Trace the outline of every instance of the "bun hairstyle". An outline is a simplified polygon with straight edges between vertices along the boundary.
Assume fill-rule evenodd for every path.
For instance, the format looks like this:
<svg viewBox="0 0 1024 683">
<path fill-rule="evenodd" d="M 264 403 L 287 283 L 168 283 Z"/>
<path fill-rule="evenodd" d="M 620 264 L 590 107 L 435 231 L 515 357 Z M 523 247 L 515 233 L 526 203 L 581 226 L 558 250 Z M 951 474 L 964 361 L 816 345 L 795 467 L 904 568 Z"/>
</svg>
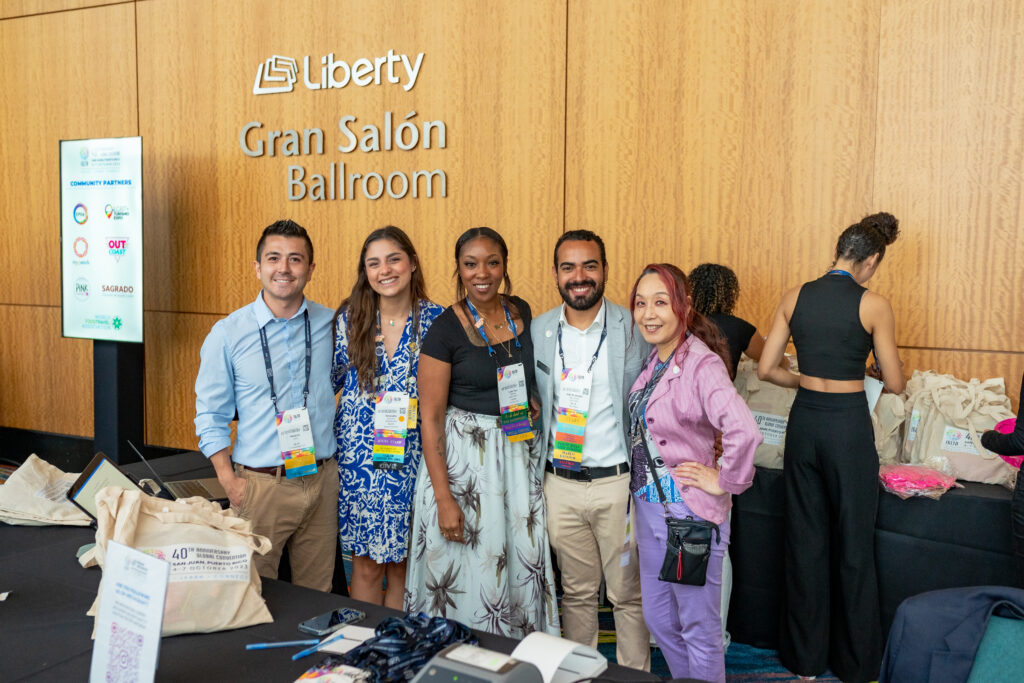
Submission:
<svg viewBox="0 0 1024 683">
<path fill-rule="evenodd" d="M 693 306 L 696 311 L 706 316 L 717 314 L 731 315 L 737 301 L 740 289 L 738 279 L 734 272 L 727 266 L 709 263 L 704 263 L 696 267 L 690 272 L 689 279 L 693 294 Z"/>
<path fill-rule="evenodd" d="M 886 246 L 893 243 L 899 235 L 898 220 L 891 214 L 884 212 L 868 215 L 860 221 L 846 228 L 840 236 L 836 246 L 836 260 L 833 265 L 840 259 L 848 259 L 857 264 L 877 253 L 880 260 L 884 257 Z"/>
</svg>

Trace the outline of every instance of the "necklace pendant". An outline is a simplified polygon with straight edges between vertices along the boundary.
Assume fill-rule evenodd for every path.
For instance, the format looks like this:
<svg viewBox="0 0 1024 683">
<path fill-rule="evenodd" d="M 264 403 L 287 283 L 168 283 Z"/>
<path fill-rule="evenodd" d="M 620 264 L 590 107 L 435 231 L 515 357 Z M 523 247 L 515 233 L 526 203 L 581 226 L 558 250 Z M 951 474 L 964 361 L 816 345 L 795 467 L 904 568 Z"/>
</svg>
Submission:
<svg viewBox="0 0 1024 683">
<path fill-rule="evenodd" d="M 394 320 L 390 320 L 389 318 L 389 323 L 392 328 L 393 326 L 394 328 L 395 324 Z"/>
</svg>

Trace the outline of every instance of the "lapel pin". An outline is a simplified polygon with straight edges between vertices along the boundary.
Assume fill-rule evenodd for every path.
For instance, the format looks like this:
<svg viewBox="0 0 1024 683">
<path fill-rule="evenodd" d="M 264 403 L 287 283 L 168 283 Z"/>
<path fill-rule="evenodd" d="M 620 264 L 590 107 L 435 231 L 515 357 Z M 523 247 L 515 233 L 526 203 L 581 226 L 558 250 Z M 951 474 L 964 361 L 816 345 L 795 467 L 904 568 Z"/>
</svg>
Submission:
<svg viewBox="0 0 1024 683">
<path fill-rule="evenodd" d="M 678 374 L 680 372 L 680 368 L 678 366 L 674 366 L 673 368 L 673 372 L 674 374 Z"/>
<path fill-rule="evenodd" d="M 547 337 L 551 337 L 553 333 L 552 334 L 552 330 L 548 329 L 547 331 L 546 329 L 545 336 Z"/>
</svg>

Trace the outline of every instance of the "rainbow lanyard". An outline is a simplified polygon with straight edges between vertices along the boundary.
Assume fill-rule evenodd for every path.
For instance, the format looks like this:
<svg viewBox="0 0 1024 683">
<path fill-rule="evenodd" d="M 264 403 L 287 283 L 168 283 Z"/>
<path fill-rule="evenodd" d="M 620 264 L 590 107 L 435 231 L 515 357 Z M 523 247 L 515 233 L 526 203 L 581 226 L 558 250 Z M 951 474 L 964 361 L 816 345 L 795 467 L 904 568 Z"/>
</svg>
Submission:
<svg viewBox="0 0 1024 683">
<path fill-rule="evenodd" d="M 598 345 L 585 371 L 571 369 L 566 364 L 562 343 L 562 321 L 558 323 L 557 344 L 562 367 L 560 375 L 559 396 L 555 438 L 552 455 L 554 467 L 579 472 L 582 466 L 584 435 L 589 413 L 589 407 L 592 385 L 592 370 L 598 358 L 600 350 L 607 335 L 607 315 Z"/>
</svg>

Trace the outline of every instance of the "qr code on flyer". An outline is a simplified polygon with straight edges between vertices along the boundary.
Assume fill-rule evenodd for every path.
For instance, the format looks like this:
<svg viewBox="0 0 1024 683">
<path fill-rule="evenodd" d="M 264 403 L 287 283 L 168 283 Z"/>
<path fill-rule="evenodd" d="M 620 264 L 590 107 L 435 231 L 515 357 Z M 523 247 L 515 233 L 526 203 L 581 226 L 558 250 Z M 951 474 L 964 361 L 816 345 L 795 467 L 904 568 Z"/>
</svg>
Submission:
<svg viewBox="0 0 1024 683">
<path fill-rule="evenodd" d="M 129 683 L 138 680 L 139 656 L 143 642 L 142 636 L 126 628 L 115 621 L 111 626 L 111 632 L 108 645 L 109 663 L 106 679 L 107 683 Z"/>
</svg>

